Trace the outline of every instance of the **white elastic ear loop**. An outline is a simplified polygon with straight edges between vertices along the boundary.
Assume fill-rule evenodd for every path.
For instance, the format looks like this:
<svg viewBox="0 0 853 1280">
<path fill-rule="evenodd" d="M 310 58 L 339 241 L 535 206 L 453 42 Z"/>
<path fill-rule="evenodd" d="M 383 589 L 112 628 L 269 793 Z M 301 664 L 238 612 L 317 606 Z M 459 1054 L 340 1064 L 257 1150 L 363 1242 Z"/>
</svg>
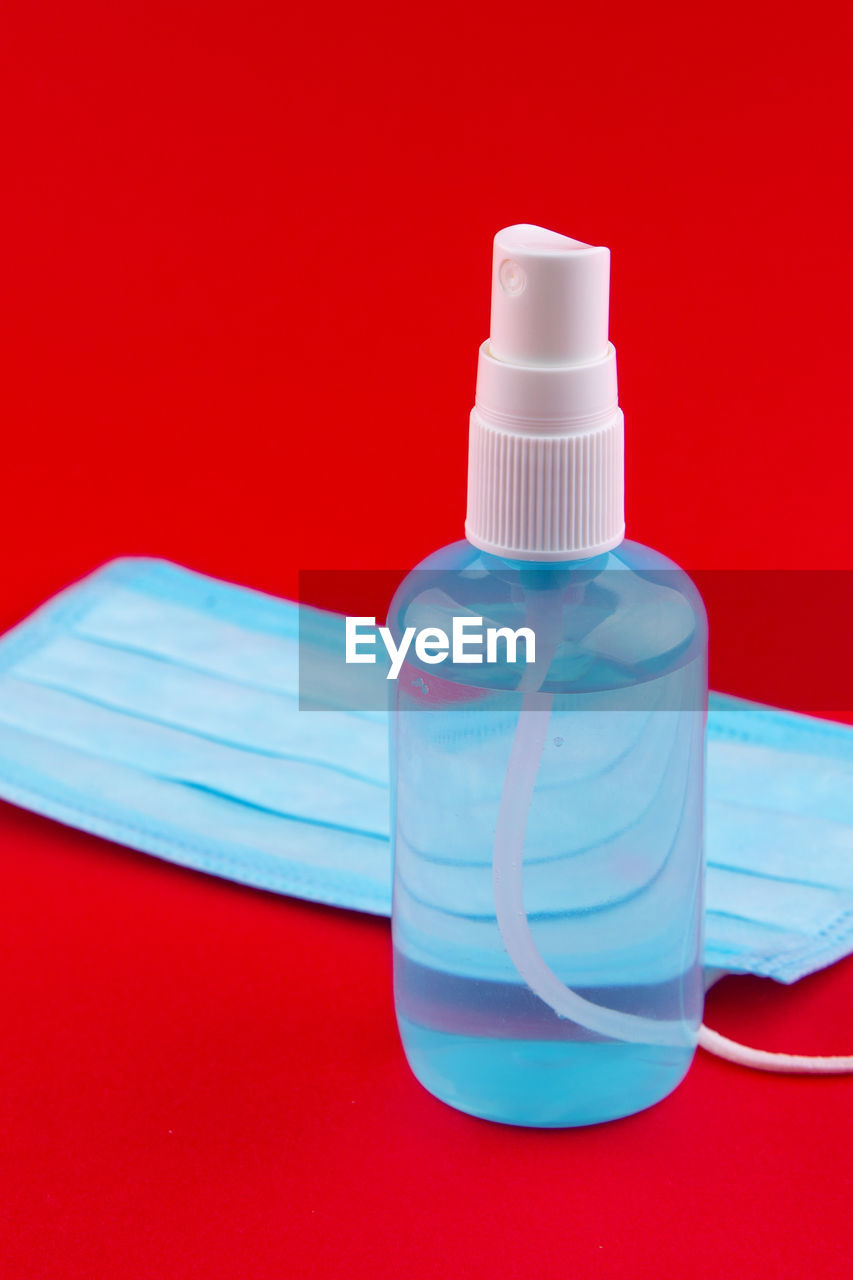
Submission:
<svg viewBox="0 0 853 1280">
<path fill-rule="evenodd" d="M 698 1045 L 708 1052 L 736 1064 L 760 1070 L 782 1073 L 821 1074 L 843 1074 L 853 1072 L 853 1055 L 816 1057 L 772 1052 L 754 1049 L 737 1043 L 702 1025 L 699 1030 Z"/>
<path fill-rule="evenodd" d="M 537 662 L 528 667 L 519 685 L 523 697 L 500 800 L 493 851 L 493 879 L 497 924 L 508 954 L 522 979 L 555 1013 L 597 1033 L 622 1042 L 688 1046 L 693 1042 L 682 1022 L 660 1021 L 605 1008 L 578 995 L 564 984 L 541 956 L 532 935 L 523 900 L 522 866 L 527 823 L 553 702 L 552 695 L 539 693 L 561 637 L 561 609 L 548 608 L 548 592 L 530 591 L 527 597 L 526 620 L 537 638 Z M 708 1052 L 739 1065 L 774 1072 L 816 1074 L 840 1074 L 853 1072 L 853 1056 L 815 1057 L 767 1052 L 739 1045 L 702 1024 L 698 1033 L 698 1045 Z"/>
</svg>

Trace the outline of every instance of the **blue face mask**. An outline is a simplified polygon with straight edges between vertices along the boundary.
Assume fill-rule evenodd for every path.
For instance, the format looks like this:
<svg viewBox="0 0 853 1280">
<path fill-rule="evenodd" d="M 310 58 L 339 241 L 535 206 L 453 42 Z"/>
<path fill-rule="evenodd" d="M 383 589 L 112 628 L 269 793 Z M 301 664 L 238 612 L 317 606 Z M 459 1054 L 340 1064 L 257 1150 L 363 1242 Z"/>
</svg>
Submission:
<svg viewBox="0 0 853 1280">
<path fill-rule="evenodd" d="M 0 640 L 0 797 L 145 852 L 258 887 L 378 914 L 390 914 L 386 718 L 385 712 L 298 711 L 298 606 L 156 561 L 120 559 L 68 589 Z M 754 973 L 789 983 L 853 951 L 853 730 L 712 694 L 708 724 L 705 962 L 710 981 L 723 972 Z M 334 615 L 308 611 L 311 647 L 321 648 L 337 633 Z"/>
</svg>

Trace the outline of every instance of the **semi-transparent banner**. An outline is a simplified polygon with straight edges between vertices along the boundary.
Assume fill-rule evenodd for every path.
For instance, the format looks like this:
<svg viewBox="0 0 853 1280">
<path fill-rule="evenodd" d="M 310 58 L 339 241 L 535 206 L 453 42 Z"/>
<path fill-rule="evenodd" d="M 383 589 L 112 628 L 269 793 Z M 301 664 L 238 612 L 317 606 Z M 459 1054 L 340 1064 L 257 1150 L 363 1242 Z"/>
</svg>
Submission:
<svg viewBox="0 0 853 1280">
<path fill-rule="evenodd" d="M 301 709 L 379 711 L 392 704 L 420 710 L 493 710 L 515 705 L 523 693 L 551 694 L 583 709 L 703 709 L 706 651 L 711 688 L 747 699 L 807 713 L 851 719 L 853 702 L 853 570 L 657 570 L 646 572 L 588 562 L 579 565 L 504 567 L 488 572 L 450 569 L 392 570 L 303 570 L 300 577 L 299 684 Z"/>
</svg>

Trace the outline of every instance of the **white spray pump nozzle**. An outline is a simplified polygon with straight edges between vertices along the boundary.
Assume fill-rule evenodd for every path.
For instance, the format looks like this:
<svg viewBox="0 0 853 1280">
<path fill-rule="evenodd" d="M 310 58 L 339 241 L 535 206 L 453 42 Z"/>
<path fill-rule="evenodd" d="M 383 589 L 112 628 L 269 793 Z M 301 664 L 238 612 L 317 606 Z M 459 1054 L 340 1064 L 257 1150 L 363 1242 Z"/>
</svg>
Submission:
<svg viewBox="0 0 853 1280">
<path fill-rule="evenodd" d="M 491 315 L 490 353 L 494 358 L 508 363 L 531 366 L 567 366 L 601 359 L 608 351 L 610 253 L 607 248 L 591 246 L 555 232 L 530 224 L 519 224 L 501 230 L 494 239 Z"/>
<path fill-rule="evenodd" d="M 470 426 L 467 539 L 481 550 L 511 559 L 545 562 L 591 558 L 618 545 L 624 535 L 623 466 L 623 420 L 618 404 L 615 350 L 608 339 L 610 255 L 608 248 L 593 246 L 535 225 L 520 224 L 501 229 L 493 239 L 491 337 L 480 347 L 475 405 Z"/>
</svg>

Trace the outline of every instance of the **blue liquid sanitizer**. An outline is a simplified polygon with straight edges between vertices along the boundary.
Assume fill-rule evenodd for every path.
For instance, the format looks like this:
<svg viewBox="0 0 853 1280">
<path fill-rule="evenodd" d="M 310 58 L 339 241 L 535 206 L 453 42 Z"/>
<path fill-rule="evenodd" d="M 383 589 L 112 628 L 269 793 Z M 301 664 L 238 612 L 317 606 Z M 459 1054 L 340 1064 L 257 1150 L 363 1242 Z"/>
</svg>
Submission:
<svg viewBox="0 0 853 1280">
<path fill-rule="evenodd" d="M 673 1090 L 690 1068 L 702 1015 L 702 819 L 703 747 L 707 694 L 707 626 L 701 598 L 687 575 L 662 555 L 623 538 L 623 418 L 617 402 L 615 351 L 608 341 L 609 251 L 523 224 L 495 237 L 491 337 L 480 350 L 476 407 L 471 414 L 467 538 L 429 556 L 399 587 L 388 618 L 397 643 L 412 629 L 394 690 L 392 729 L 393 938 L 395 1003 L 402 1042 L 415 1077 L 437 1097 L 472 1115 L 522 1126 L 574 1126 L 614 1119 L 652 1105 Z"/>
</svg>

